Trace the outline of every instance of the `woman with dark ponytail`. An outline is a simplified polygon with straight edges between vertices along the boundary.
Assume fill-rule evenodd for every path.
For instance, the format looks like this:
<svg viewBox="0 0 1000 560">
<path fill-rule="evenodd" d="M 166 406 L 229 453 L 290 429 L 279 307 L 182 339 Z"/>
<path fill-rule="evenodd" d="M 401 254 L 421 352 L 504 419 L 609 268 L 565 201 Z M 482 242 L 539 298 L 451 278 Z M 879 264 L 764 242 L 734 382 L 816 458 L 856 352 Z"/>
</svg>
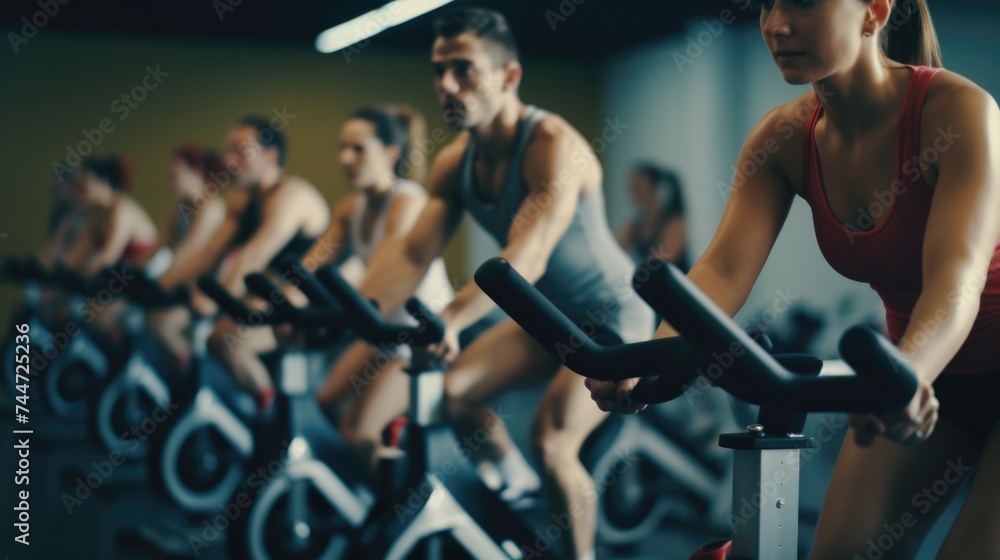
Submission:
<svg viewBox="0 0 1000 560">
<path fill-rule="evenodd" d="M 353 257 L 366 266 L 382 252 L 382 248 L 402 240 L 415 224 L 429 197 L 420 181 L 425 175 L 427 154 L 420 151 L 426 137 L 426 126 L 420 114 L 405 106 L 363 108 L 354 112 L 340 129 L 339 158 L 346 181 L 355 192 L 333 207 L 331 224 L 303 260 L 304 267 L 313 270 L 325 264 Z M 342 434 L 356 442 L 363 441 L 373 434 L 376 439 L 385 425 L 406 410 L 406 378 L 392 379 L 390 374 L 371 381 L 363 373 L 365 363 L 375 363 L 377 351 L 362 341 L 342 353 L 319 394 L 320 403 L 332 418 L 340 419 L 346 408 L 360 393 L 363 400 L 378 394 L 378 405 L 364 409 L 370 418 L 363 418 L 360 405 L 342 420 Z M 454 296 L 442 258 L 430 267 L 415 295 L 434 311 L 442 309 Z M 390 318 L 395 321 L 409 321 L 407 314 L 402 310 Z M 355 384 L 358 379 L 365 379 L 366 390 L 362 393 Z"/>
<path fill-rule="evenodd" d="M 913 364 L 921 384 L 907 407 L 880 415 L 853 415 L 821 511 L 811 558 L 819 560 L 858 558 L 913 559 L 929 531 L 977 464 L 979 469 L 967 499 L 936 558 L 947 559 L 1000 558 L 1000 405 L 1000 243 L 1000 108 L 989 94 L 966 78 L 941 68 L 942 57 L 925 0 L 757 0 L 763 37 L 786 83 L 813 85 L 809 93 L 768 113 L 747 137 L 736 169 L 755 168 L 753 175 L 737 177 L 714 239 L 688 276 L 724 310 L 734 316 L 744 304 L 797 195 L 811 205 L 815 232 L 824 257 L 843 276 L 870 284 L 884 302 L 889 335 Z M 616 383 L 588 380 L 592 395 L 602 409 L 630 412 L 643 408 L 628 401 L 635 379 Z M 661 324 L 656 337 L 677 336 L 669 325 Z"/>
<path fill-rule="evenodd" d="M 82 162 L 75 176 L 77 195 L 87 213 L 87 223 L 83 233 L 62 261 L 64 267 L 87 274 L 94 274 L 106 268 L 122 264 L 137 266 L 144 264 L 153 254 L 157 240 L 157 228 L 145 211 L 128 193 L 132 185 L 133 171 L 131 161 L 123 156 L 90 157 Z"/>
<path fill-rule="evenodd" d="M 621 225 L 618 232 L 618 242 L 637 265 L 652 256 L 672 263 L 686 273 L 690 268 L 690 258 L 687 247 L 684 196 L 679 177 L 673 171 L 652 163 L 642 162 L 634 165 L 630 177 L 629 186 L 634 212 L 633 216 Z"/>
</svg>

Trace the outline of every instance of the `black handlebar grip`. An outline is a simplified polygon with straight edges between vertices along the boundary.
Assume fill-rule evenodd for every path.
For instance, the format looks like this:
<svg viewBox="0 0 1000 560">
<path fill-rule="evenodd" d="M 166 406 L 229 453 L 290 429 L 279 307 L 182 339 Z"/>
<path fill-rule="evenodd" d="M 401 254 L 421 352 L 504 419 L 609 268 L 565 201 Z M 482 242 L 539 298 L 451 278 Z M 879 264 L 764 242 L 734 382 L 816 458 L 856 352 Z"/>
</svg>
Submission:
<svg viewBox="0 0 1000 560">
<path fill-rule="evenodd" d="M 340 306 L 335 306 L 331 308 L 298 308 L 288 301 L 282 289 L 262 273 L 252 273 L 246 277 L 245 282 L 250 290 L 261 298 L 270 302 L 274 310 L 274 322 L 285 322 L 307 328 L 330 327 L 340 327 L 339 323 L 343 322 L 345 314 Z"/>
<path fill-rule="evenodd" d="M 884 337 L 867 327 L 857 326 L 851 328 L 842 336 L 839 346 L 841 356 L 860 376 L 871 382 L 868 391 L 885 404 L 887 410 L 904 407 L 917 391 L 919 383 L 916 374 L 909 361 L 900 349 Z"/>
<path fill-rule="evenodd" d="M 664 387 L 672 382 L 682 382 L 690 377 L 694 365 L 703 365 L 703 361 L 688 342 L 678 337 L 611 346 L 603 346 L 592 340 L 533 285 L 525 280 L 505 259 L 497 257 L 484 262 L 475 273 L 476 283 L 517 323 L 547 350 L 573 371 L 591 378 L 616 381 L 627 378 L 658 375 L 668 378 L 657 383 L 657 387 Z M 644 391 L 651 390 L 648 383 L 643 385 Z"/>
<path fill-rule="evenodd" d="M 414 297 L 407 301 L 405 308 L 410 315 L 419 322 L 421 326 L 413 334 L 413 343 L 419 345 L 426 345 L 438 343 L 444 338 L 446 328 L 444 322 L 435 314 L 426 308 L 420 300 Z"/>
<path fill-rule="evenodd" d="M 253 314 L 240 300 L 236 298 L 221 285 L 215 276 L 211 275 L 205 275 L 197 280 L 197 285 L 205 294 L 216 302 L 223 311 L 235 319 L 241 319 L 248 323 L 252 323 L 251 318 Z"/>
</svg>

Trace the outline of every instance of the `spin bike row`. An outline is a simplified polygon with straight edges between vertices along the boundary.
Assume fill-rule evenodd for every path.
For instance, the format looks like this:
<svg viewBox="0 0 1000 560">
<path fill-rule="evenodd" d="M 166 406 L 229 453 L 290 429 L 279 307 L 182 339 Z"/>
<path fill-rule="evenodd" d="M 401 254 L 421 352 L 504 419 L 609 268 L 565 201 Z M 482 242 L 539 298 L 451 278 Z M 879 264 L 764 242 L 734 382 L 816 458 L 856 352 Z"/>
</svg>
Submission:
<svg viewBox="0 0 1000 560">
<path fill-rule="evenodd" d="M 276 419 L 267 426 L 254 423 L 248 404 L 239 405 L 238 392 L 224 387 L 228 376 L 218 371 L 200 343 L 193 373 L 175 395 L 187 394 L 188 408 L 148 455 L 167 494 L 184 508 L 209 514 L 237 505 L 250 511 L 233 519 L 228 542 L 231 555 L 242 558 L 326 558 L 357 557 L 405 558 L 418 551 L 430 557 L 453 557 L 457 548 L 476 558 L 517 558 L 549 556 L 539 533 L 495 496 L 456 452 L 455 438 L 442 422 L 443 370 L 432 367 L 411 370 L 411 401 L 404 459 L 386 460 L 376 492 L 366 486 L 332 427 L 324 424 L 311 393 L 332 347 L 347 327 L 372 344 L 432 344 L 442 337 L 441 323 L 415 300 L 407 306 L 418 326 L 388 325 L 375 308 L 328 267 L 314 277 L 298 267 L 302 289 L 312 303 L 305 310 L 279 302 L 265 315 L 249 310 L 208 277 L 198 284 L 227 313 L 247 323 L 292 323 L 311 335 L 304 349 L 279 351 L 268 358 L 279 392 Z M 738 398 L 762 406 L 757 422 L 742 432 L 720 436 L 720 446 L 734 450 L 733 504 L 752 497 L 766 482 L 782 478 L 780 496 L 761 506 L 749 529 L 698 550 L 692 558 L 796 558 L 797 544 L 798 471 L 786 472 L 785 464 L 797 464 L 798 450 L 816 445 L 801 434 L 806 411 L 882 411 L 907 401 L 916 387 L 915 378 L 894 345 L 869 331 L 854 329 L 843 338 L 842 354 L 859 376 L 817 377 L 824 363 L 810 356 L 770 356 L 676 270 L 665 265 L 648 280 L 636 284 L 637 291 L 661 315 L 677 327 L 684 338 L 606 347 L 594 343 L 500 258 L 485 263 L 476 274 L 477 283 L 524 329 L 553 354 L 569 340 L 577 350 L 562 357 L 579 374 L 608 379 L 611 372 L 660 376 L 638 390 L 635 397 L 651 403 L 676 399 L 694 380 L 694 372 L 707 367 L 705 356 L 739 347 L 741 359 L 714 381 Z M 164 294 L 152 282 L 138 281 L 136 304 L 152 307 L 185 299 L 186 294 Z M 264 485 L 245 473 L 284 451 L 286 466 Z M 247 276 L 249 291 L 275 303 L 281 291 L 261 274 Z M 156 404 L 142 383 L 132 380 L 136 395 L 121 399 Z M 31 272 L 8 265 L 7 273 L 28 282 Z M 597 436 L 590 447 L 606 452 L 615 446 Z M 127 370 L 110 377 L 105 387 L 129 378 Z"/>
<path fill-rule="evenodd" d="M 237 388 L 232 376 L 206 351 L 212 320 L 199 318 L 191 330 L 193 354 L 189 371 L 181 380 L 172 379 L 161 353 L 143 332 L 144 313 L 189 301 L 186 289 L 165 293 L 154 280 L 139 271 L 131 272 L 126 293 L 130 302 L 123 343 L 117 351 L 86 327 L 85 317 L 71 317 L 81 326 L 39 376 L 47 409 L 63 422 L 87 422 L 91 433 L 113 455 L 148 466 L 149 481 L 171 502 L 195 515 L 222 520 L 229 530 L 227 545 L 233 558 L 324 558 L 367 557 L 406 558 L 417 548 L 433 557 L 451 557 L 457 546 L 476 558 L 560 557 L 527 520 L 545 516 L 538 511 L 515 512 L 484 484 L 464 458 L 456 438 L 443 422 L 443 371 L 412 371 L 410 416 L 405 439 L 408 460 L 388 461 L 380 470 L 385 476 L 373 488 L 344 441 L 320 411 L 313 396 L 331 360 L 353 335 L 383 347 L 403 341 L 417 346 L 435 342 L 436 330 L 387 325 L 375 309 L 331 270 L 322 270 L 317 279 L 296 265 L 295 272 L 312 304 L 304 310 L 282 302 L 266 312 L 250 311 L 208 276 L 198 286 L 228 314 L 248 325 L 291 323 L 308 336 L 304 349 L 282 349 L 264 357 L 279 393 L 272 419 L 261 421 L 253 399 Z M 589 439 L 580 455 L 592 473 L 617 473 L 600 495 L 598 538 L 603 545 L 629 548 L 669 521 L 718 518 L 730 480 L 725 457 L 685 440 L 687 435 L 656 415 L 612 416 Z M 73 294 L 72 311 L 108 281 L 89 283 L 65 271 L 47 275 L 37 264 L 10 260 L 5 264 L 3 277 L 24 287 L 26 306 L 17 322 L 28 322 L 38 347 L 53 336 L 36 314 L 40 286 L 49 285 Z M 246 277 L 248 289 L 266 301 L 277 302 L 281 291 L 260 273 Z M 650 464 L 660 482 L 650 482 L 648 469 L 623 469 L 620 462 L 626 454 Z M 424 508 L 447 490 L 452 511 Z M 405 504 L 404 525 L 388 504 Z M 416 311 L 424 324 L 435 325 L 428 311 Z M 8 390 L 13 391 L 13 375 L 7 375 Z M 665 491 L 647 492 L 651 484 Z M 401 492 L 394 500 L 388 488 Z"/>
</svg>

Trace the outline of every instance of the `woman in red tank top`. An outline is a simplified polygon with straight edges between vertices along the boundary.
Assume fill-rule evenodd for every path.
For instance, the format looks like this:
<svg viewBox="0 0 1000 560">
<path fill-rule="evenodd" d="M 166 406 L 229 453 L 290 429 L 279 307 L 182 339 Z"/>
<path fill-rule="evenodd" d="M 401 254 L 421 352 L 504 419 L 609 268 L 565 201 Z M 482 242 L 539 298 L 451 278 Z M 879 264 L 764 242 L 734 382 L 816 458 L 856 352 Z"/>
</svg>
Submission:
<svg viewBox="0 0 1000 560">
<path fill-rule="evenodd" d="M 762 35 L 786 83 L 814 85 L 811 92 L 767 114 L 748 136 L 740 155 L 737 178 L 715 237 L 688 276 L 718 304 L 734 316 L 743 305 L 798 194 L 811 205 L 819 247 L 833 267 L 847 277 L 870 284 L 884 301 L 890 336 L 910 358 L 920 378 L 920 388 L 908 407 L 887 415 L 854 415 L 821 510 L 812 559 L 910 559 L 976 463 L 980 473 L 937 558 L 1000 559 L 1000 408 L 996 402 L 1000 384 L 1000 110 L 991 96 L 969 80 L 945 70 L 925 0 L 758 0 Z M 629 412 L 641 409 L 627 398 L 635 379 L 614 384 L 590 379 L 587 384 L 601 409 Z M 664 323 L 656 337 L 676 336 L 676 332 Z"/>
</svg>

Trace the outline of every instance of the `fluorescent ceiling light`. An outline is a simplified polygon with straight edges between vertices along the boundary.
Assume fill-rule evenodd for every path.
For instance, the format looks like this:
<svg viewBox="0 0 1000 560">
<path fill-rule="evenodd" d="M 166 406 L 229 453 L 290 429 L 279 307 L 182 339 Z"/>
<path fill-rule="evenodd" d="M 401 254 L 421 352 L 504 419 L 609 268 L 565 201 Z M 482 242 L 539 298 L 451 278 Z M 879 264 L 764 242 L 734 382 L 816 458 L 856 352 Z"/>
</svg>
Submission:
<svg viewBox="0 0 1000 560">
<path fill-rule="evenodd" d="M 395 0 L 381 7 L 324 31 L 318 35 L 315 43 L 317 50 L 323 53 L 332 53 L 365 40 L 389 28 L 403 23 L 440 7 L 454 0 Z"/>
</svg>

